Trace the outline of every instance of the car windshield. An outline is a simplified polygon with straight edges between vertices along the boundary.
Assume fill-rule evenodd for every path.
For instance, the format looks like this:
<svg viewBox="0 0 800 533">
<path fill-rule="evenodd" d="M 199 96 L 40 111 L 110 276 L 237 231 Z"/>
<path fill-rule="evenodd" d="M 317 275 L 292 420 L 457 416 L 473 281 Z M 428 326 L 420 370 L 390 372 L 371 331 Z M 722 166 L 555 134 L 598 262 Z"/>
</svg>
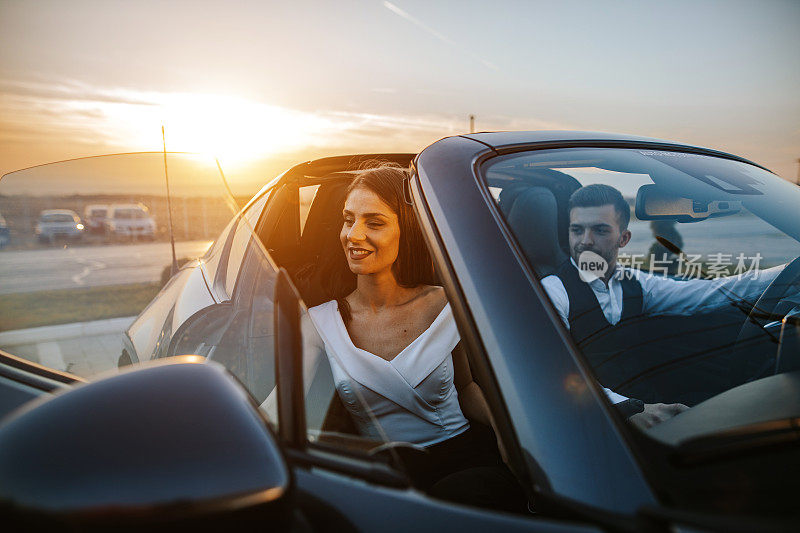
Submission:
<svg viewBox="0 0 800 533">
<path fill-rule="evenodd" d="M 658 425 L 639 425 L 649 436 L 673 445 L 785 417 L 784 408 L 798 410 L 796 398 L 780 408 L 758 398 L 781 395 L 781 382 L 774 376 L 800 370 L 800 253 L 799 188 L 754 165 L 726 158 L 678 151 L 593 148 L 529 151 L 493 158 L 482 166 L 484 182 L 522 257 L 541 284 L 563 326 L 568 329 L 578 351 L 613 404 L 632 416 L 642 404 L 680 404 L 679 415 Z"/>
<path fill-rule="evenodd" d="M 227 180 L 214 159 L 168 153 L 166 170 L 161 152 L 89 158 L 45 165 L 6 174 L 0 181 L 0 209 L 6 216 L 11 235 L 0 258 L 0 350 L 53 369 L 87 379 L 134 364 L 180 355 L 197 355 L 223 365 L 245 386 L 273 424 L 277 419 L 274 307 L 277 263 L 286 268 L 299 286 L 305 303 L 315 305 L 320 280 L 307 278 L 308 269 L 325 253 L 342 254 L 337 233 L 341 227 L 343 194 L 353 174 L 325 171 L 313 176 L 302 175 L 280 187 L 262 182 Z M 302 355 L 315 370 L 309 378 L 306 402 L 307 440 L 336 445 L 361 453 L 392 441 L 377 423 L 368 435 L 359 435 L 338 399 L 326 358 L 320 362 L 311 351 Z M 36 231 L 34 220 L 46 206 L 85 212 L 90 204 L 107 204 L 109 217 L 101 225 L 73 233 Z M 305 313 L 302 322 L 304 341 L 317 335 Z M 119 221 L 147 218 L 149 223 L 126 224 Z M 349 402 L 362 402 L 356 394 Z M 395 455 L 390 449 L 379 456 Z M 367 409 L 362 416 L 373 417 Z"/>
<path fill-rule="evenodd" d="M 72 215 L 66 214 L 60 213 L 62 214 L 45 214 L 41 216 L 41 221 L 47 223 L 53 223 L 74 222 L 74 219 Z"/>
<path fill-rule="evenodd" d="M 137 208 L 123 208 L 121 209 L 115 209 L 113 215 L 113 219 L 139 219 L 146 218 L 147 214 L 141 209 Z"/>
<path fill-rule="evenodd" d="M 171 240 L 174 240 L 176 266 L 187 264 L 205 254 L 211 243 L 258 187 L 251 186 L 239 196 L 230 196 L 213 158 L 171 153 L 166 157 L 171 195 L 167 198 L 164 153 L 140 153 L 79 159 L 38 166 L 4 175 L 0 181 L 0 207 L 8 226 L 0 259 L 0 349 L 47 367 L 85 379 L 115 369 L 125 348 L 126 330 L 157 294 L 164 290 L 174 271 Z M 109 220 L 85 227 L 72 212 L 103 216 L 114 203 L 116 218 L 147 219 L 151 209 L 158 224 L 147 223 L 146 228 L 112 227 Z M 154 329 L 157 338 L 163 324 Z"/>
</svg>

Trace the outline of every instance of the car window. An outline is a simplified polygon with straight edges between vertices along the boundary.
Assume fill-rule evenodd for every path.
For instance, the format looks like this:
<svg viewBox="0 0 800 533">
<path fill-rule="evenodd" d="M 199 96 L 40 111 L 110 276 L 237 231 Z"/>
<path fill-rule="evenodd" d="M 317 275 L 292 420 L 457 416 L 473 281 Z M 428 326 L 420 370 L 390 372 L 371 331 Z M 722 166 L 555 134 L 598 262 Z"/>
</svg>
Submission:
<svg viewBox="0 0 800 533">
<path fill-rule="evenodd" d="M 225 291 L 228 297 L 232 297 L 234 288 L 243 257 L 250 241 L 255 232 L 256 226 L 263 210 L 265 204 L 269 195 L 265 194 L 245 211 L 237 223 L 235 232 L 227 260 L 227 265 L 225 281 Z"/>
<path fill-rule="evenodd" d="M 176 335 L 169 355 L 201 355 L 226 367 L 259 402 L 263 402 L 275 384 L 273 297 L 276 271 L 273 265 L 255 247 L 247 255 L 242 266 L 239 283 L 242 288 L 238 297 L 231 301 L 209 307 L 189 320 Z"/>
<path fill-rule="evenodd" d="M 319 183 L 312 185 L 304 186 L 299 188 L 300 216 L 300 225 L 299 232 L 302 234 L 306 224 L 312 203 L 320 187 Z"/>
<path fill-rule="evenodd" d="M 0 180 L 0 208 L 8 224 L 0 230 L 0 245 L 3 249 L 0 271 L 0 349 L 49 368 L 87 378 L 129 364 L 166 355 L 174 333 L 195 314 L 214 303 L 202 271 L 193 260 L 205 254 L 212 240 L 234 216 L 215 161 L 189 154 L 168 154 L 170 199 L 165 193 L 165 154 L 141 153 L 93 157 L 42 165 L 4 175 Z M 105 211 L 108 216 L 125 215 L 127 220 L 81 223 L 77 213 L 96 214 Z M 64 222 L 45 223 L 41 217 L 53 217 Z M 173 241 L 176 262 L 181 269 L 173 270 Z M 184 353 L 195 353 L 196 345 Z M 170 203 L 172 207 L 171 229 L 169 212 Z"/>
<path fill-rule="evenodd" d="M 303 340 L 303 356 L 306 420 L 308 441 L 362 453 L 376 452 L 389 440 L 384 430 L 365 400 L 363 387 L 342 371 L 343 364 L 335 354 L 330 359 L 325 350 L 323 341 L 307 310 L 301 320 L 301 325 Z"/>
<path fill-rule="evenodd" d="M 787 264 L 800 255 L 800 229 L 790 207 L 800 201 L 800 189 L 753 165 L 716 157 L 660 151 L 586 148 L 582 149 L 534 151 L 493 159 L 482 169 L 487 189 L 511 233 L 512 239 L 542 284 L 560 318 L 614 404 L 631 397 L 646 404 L 680 404 L 691 407 L 731 389 L 796 367 L 781 356 L 781 335 L 796 336 L 779 322 L 800 312 L 796 273 L 778 279 Z M 759 301 L 776 279 L 767 301 Z"/>
<path fill-rule="evenodd" d="M 44 222 L 60 223 L 67 222 L 74 222 L 73 216 L 66 214 L 51 214 L 49 215 L 44 215 L 40 218 Z"/>
<path fill-rule="evenodd" d="M 119 209 L 115 209 L 113 218 L 118 219 L 142 219 L 148 217 L 147 213 L 144 209 L 140 208 L 121 208 Z"/>
<path fill-rule="evenodd" d="M 216 270 L 221 258 L 223 250 L 232 230 L 237 225 L 237 218 L 233 216 L 214 242 L 200 259 L 204 263 L 204 267 L 207 271 L 208 279 L 213 280 Z"/>
<path fill-rule="evenodd" d="M 211 266 L 229 240 L 231 248 L 227 261 L 226 282 L 225 288 L 230 300 L 210 307 L 190 320 L 179 334 L 171 355 L 196 353 L 223 365 L 242 383 L 258 402 L 263 402 L 274 388 L 275 382 L 273 301 L 276 269 L 265 248 L 257 238 L 253 239 L 254 232 L 270 195 L 265 193 L 254 202 L 238 219 L 234 219 L 228 226 L 236 228 L 234 235 L 226 237 L 230 229 L 226 229 L 215 246 L 220 248 L 209 252 Z M 279 203 L 273 202 L 269 205 L 279 214 L 283 211 Z"/>
</svg>

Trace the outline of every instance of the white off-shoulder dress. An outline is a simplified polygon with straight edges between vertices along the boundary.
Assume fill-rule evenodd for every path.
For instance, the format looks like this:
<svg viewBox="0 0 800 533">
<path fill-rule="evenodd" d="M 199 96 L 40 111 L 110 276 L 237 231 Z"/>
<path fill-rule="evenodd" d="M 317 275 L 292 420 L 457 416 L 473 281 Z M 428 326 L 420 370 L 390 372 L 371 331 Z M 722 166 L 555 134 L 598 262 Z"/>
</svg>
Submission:
<svg viewBox="0 0 800 533">
<path fill-rule="evenodd" d="M 309 309 L 309 314 L 324 344 L 321 348 L 327 356 L 337 391 L 345 406 L 352 416 L 362 436 L 391 442 L 400 441 L 429 447 L 467 431 L 469 425 L 460 408 L 454 381 L 452 352 L 459 340 L 459 336 L 449 303 L 445 306 L 429 327 L 395 357 L 391 361 L 354 346 L 334 300 Z"/>
</svg>

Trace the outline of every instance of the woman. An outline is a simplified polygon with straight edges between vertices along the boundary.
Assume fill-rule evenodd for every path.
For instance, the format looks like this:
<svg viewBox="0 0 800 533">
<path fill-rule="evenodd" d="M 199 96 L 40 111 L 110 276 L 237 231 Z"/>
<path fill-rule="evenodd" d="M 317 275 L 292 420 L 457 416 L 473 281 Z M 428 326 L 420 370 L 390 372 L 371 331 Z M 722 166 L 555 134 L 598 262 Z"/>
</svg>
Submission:
<svg viewBox="0 0 800 533">
<path fill-rule="evenodd" d="M 386 165 L 361 172 L 346 190 L 340 239 L 343 253 L 323 269 L 329 301 L 308 310 L 323 342 L 339 395 L 362 436 L 378 438 L 386 442 L 407 442 L 425 447 L 426 453 L 403 458 L 414 485 L 442 498 L 508 510 L 524 510 L 526 499 L 512 474 L 503 463 L 490 428 L 491 416 L 480 387 L 473 381 L 464 351 L 458 348 L 459 334 L 443 289 L 434 285 L 434 268 L 413 213 L 403 196 L 404 171 L 398 167 Z"/>
</svg>

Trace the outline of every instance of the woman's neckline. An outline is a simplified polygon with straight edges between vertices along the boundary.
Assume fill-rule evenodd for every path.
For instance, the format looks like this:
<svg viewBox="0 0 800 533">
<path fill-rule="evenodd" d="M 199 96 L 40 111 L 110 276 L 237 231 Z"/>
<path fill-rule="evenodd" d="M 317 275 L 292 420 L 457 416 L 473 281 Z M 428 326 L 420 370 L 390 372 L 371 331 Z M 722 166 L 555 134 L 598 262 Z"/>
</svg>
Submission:
<svg viewBox="0 0 800 533">
<path fill-rule="evenodd" d="M 408 351 L 413 346 L 429 333 L 437 323 L 444 315 L 449 306 L 449 302 L 445 302 L 445 305 L 425 330 L 424 330 L 399 352 L 390 359 L 387 359 L 355 345 L 339 311 L 337 302 L 333 299 L 332 303 L 335 307 L 334 311 L 338 325 L 341 329 L 349 345 L 356 350 L 377 358 L 387 363 L 391 363 Z"/>
</svg>

